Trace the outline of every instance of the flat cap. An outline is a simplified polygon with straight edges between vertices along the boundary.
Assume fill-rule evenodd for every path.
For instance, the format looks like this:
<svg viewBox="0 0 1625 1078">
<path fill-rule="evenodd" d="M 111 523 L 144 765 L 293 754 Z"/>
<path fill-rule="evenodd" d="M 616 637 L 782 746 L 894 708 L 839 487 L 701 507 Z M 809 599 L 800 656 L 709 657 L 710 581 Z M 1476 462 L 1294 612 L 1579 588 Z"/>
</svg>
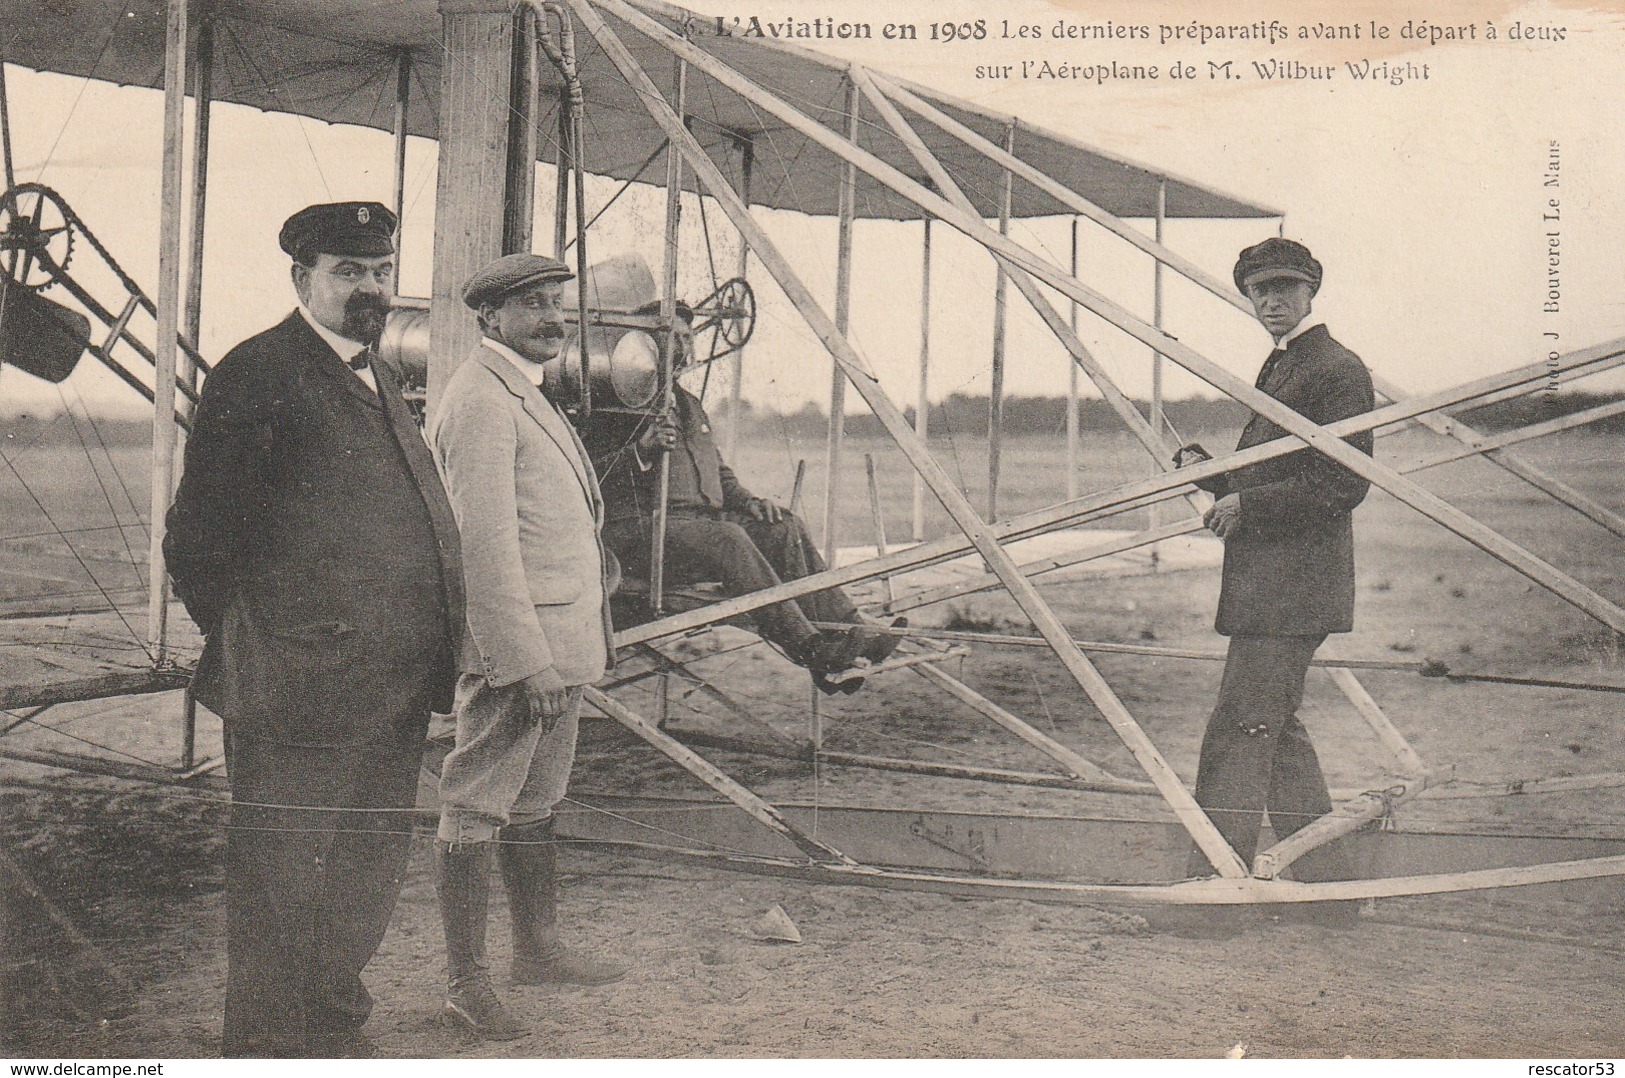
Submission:
<svg viewBox="0 0 1625 1078">
<path fill-rule="evenodd" d="M 364 201 L 318 204 L 307 207 L 288 217 L 278 237 L 281 248 L 297 261 L 306 262 L 323 253 L 344 256 L 376 257 L 395 253 L 393 238 L 397 223 L 396 215 L 381 203 Z"/>
<path fill-rule="evenodd" d="M 463 302 L 475 311 L 487 303 L 499 303 L 514 292 L 541 283 L 573 280 L 574 274 L 564 263 L 548 257 L 530 253 L 515 253 L 495 259 L 473 274 L 463 288 Z"/>
<path fill-rule="evenodd" d="M 1285 278 L 1306 281 L 1318 292 L 1322 279 L 1322 266 L 1302 243 L 1282 238 L 1272 237 L 1241 251 L 1233 272 L 1233 278 L 1237 288 L 1245 295 L 1250 285 L 1273 279 Z"/>
</svg>

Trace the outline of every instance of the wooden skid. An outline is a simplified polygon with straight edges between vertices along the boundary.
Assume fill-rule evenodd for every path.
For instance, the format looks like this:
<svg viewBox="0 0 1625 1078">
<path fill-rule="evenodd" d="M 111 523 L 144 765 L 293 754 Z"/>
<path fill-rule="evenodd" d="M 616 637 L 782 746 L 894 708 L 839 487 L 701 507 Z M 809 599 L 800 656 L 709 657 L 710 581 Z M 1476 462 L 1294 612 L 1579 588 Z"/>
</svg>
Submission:
<svg viewBox="0 0 1625 1078">
<path fill-rule="evenodd" d="M 1001 817 L 987 814 L 802 805 L 778 805 L 787 821 L 810 821 L 815 811 L 822 831 L 863 862 L 853 867 L 810 864 L 727 805 L 680 799 L 598 797 L 582 793 L 560 811 L 560 835 L 567 840 L 612 846 L 616 850 L 734 870 L 788 876 L 818 882 L 1086 904 L 1246 904 L 1392 897 L 1613 878 L 1625 874 L 1625 841 L 1396 831 L 1363 833 L 1346 839 L 1355 863 L 1369 878 L 1316 884 L 1250 878 L 1179 881 L 1190 840 L 1173 822 L 1045 816 Z M 696 834 L 724 853 L 656 846 L 642 840 L 652 832 Z"/>
</svg>

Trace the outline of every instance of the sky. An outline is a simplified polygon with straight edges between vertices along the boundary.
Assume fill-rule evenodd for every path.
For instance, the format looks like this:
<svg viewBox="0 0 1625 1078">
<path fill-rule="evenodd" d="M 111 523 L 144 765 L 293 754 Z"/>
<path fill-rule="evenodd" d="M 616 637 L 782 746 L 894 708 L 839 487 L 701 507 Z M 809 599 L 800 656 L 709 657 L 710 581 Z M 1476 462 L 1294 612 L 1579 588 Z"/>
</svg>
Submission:
<svg viewBox="0 0 1625 1078">
<path fill-rule="evenodd" d="M 1417 39 L 1420 6 L 1383 1 L 1193 4 L 1178 0 L 1007 0 L 995 9 L 961 0 L 821 0 L 818 4 L 719 0 L 705 13 L 870 23 L 876 40 L 799 42 L 907 78 L 1146 164 L 1285 211 L 1285 233 L 1310 245 L 1327 269 L 1314 314 L 1375 370 L 1416 391 L 1431 390 L 1625 334 L 1619 251 L 1625 250 L 1625 217 L 1616 188 L 1625 171 L 1625 138 L 1615 115 L 1625 87 L 1625 12 L 1594 7 L 1457 0 L 1421 29 L 1474 27 L 1472 41 Z M 282 317 L 293 303 L 275 233 L 286 215 L 312 201 L 390 197 L 392 148 L 388 135 L 222 105 L 214 111 L 202 349 L 211 358 Z M 155 292 L 161 107 L 159 93 L 37 73 L 8 66 L 16 176 L 56 188 L 129 272 Z M 854 247 L 853 339 L 897 402 L 913 401 L 919 353 L 920 223 L 859 222 Z M 992 353 L 994 264 L 981 248 L 938 224 L 934 238 L 930 396 L 986 392 Z M 759 407 L 787 411 L 828 398 L 830 367 L 811 334 L 772 283 L 758 279 L 761 320 L 745 361 L 744 396 Z M 1255 323 L 1185 282 L 1170 280 L 1165 305 L 1168 331 L 1249 381 L 1270 344 Z M 79 399 L 98 414 L 141 415 L 145 403 L 89 361 L 59 390 L 8 367 L 0 372 L 0 411 L 51 412 Z M 1009 318 L 1007 394 L 1059 395 L 1067 384 L 1066 353 L 1013 290 Z M 1244 75 L 1232 80 L 1105 81 L 978 78 L 978 66 L 1189 63 L 1199 71 L 1228 58 Z M 1087 222 L 1083 227 L 1083 281 L 1150 318 L 1150 260 Z M 427 295 L 433 231 L 435 147 L 411 140 L 401 290 Z M 824 303 L 834 293 L 835 222 L 761 210 L 759 217 Z M 1271 221 L 1168 223 L 1167 243 L 1225 280 L 1239 248 L 1276 232 Z M 637 250 L 659 267 L 660 192 L 633 191 L 594 231 L 596 257 Z M 1362 41 L 1158 41 L 1162 28 L 1249 27 L 1262 18 L 1295 29 L 1323 23 L 1362 27 Z M 1085 313 L 1081 335 L 1131 397 L 1150 393 L 1149 350 Z M 970 23 L 988 27 L 981 41 L 880 41 L 885 21 Z M 1062 266 L 1067 261 L 1069 220 L 1016 221 L 1012 237 Z M 1057 40 L 1056 27 L 1110 22 L 1150 26 L 1152 42 Z M 685 234 L 685 299 L 708 291 L 704 239 L 693 226 Z M 1261 80 L 1254 62 L 1333 67 L 1331 80 Z M 1347 78 L 1342 63 L 1369 59 L 1413 76 L 1402 83 Z M 736 238 L 712 207 L 712 254 L 724 268 L 734 265 Z M 1560 311 L 1544 312 L 1552 230 L 1560 252 Z M 539 238 L 550 237 L 551 173 L 538 176 Z M 1168 372 L 1170 398 L 1213 391 L 1180 371 Z M 1035 27 L 1037 38 L 1005 37 L 1005 23 Z M 599 205 L 616 185 L 593 182 L 588 204 Z M 1554 142 L 1560 163 L 1558 187 L 1546 187 Z M 1514 25 L 1543 31 L 1535 40 L 1509 40 Z M 1549 197 L 1560 198 L 1560 223 L 1543 220 Z M 1387 26 L 1388 40 L 1371 41 L 1372 25 Z"/>
</svg>

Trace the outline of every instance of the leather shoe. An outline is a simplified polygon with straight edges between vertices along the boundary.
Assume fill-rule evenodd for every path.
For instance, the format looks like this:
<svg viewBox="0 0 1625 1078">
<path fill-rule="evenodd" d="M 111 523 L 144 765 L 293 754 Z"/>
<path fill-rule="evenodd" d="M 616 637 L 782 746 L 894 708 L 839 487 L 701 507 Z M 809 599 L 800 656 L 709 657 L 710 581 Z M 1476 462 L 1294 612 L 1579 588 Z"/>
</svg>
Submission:
<svg viewBox="0 0 1625 1078">
<path fill-rule="evenodd" d="M 872 665 L 877 665 L 885 661 L 895 652 L 903 638 L 879 631 L 880 626 L 859 625 L 850 631 L 850 635 L 857 638 L 861 657 L 865 659 Z M 908 618 L 900 616 L 891 623 L 890 628 L 905 629 L 909 626 Z"/>
<path fill-rule="evenodd" d="M 615 982 L 625 977 L 631 968 L 629 963 L 615 959 L 597 958 L 557 943 L 550 955 L 539 957 L 515 955 L 512 967 L 512 982 L 517 985 L 568 984 L 582 986 L 599 986 Z"/>
<path fill-rule="evenodd" d="M 851 669 L 862 653 L 863 641 L 856 639 L 854 633 L 819 631 L 792 655 L 793 660 L 806 667 L 815 675 L 837 673 Z"/>
<path fill-rule="evenodd" d="M 474 1034 L 486 1040 L 503 1041 L 519 1039 L 529 1035 L 530 1031 L 508 1011 L 496 994 L 486 973 L 482 971 L 459 983 L 453 983 L 449 989 L 441 1018 L 443 1024 L 450 1028 Z"/>
</svg>

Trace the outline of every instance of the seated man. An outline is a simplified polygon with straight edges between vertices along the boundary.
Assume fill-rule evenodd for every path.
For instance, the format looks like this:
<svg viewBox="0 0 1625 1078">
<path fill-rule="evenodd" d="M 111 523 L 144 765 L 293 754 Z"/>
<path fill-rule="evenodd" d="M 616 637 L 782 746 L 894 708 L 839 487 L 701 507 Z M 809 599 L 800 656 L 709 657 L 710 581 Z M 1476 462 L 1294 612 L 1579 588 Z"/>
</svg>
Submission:
<svg viewBox="0 0 1625 1078">
<path fill-rule="evenodd" d="M 665 545 L 665 582 L 673 586 L 718 580 L 729 595 L 746 594 L 822 571 L 825 567 L 800 519 L 772 501 L 750 494 L 721 457 L 700 399 L 679 385 L 674 414 L 667 416 L 595 412 L 582 433 L 600 480 L 605 512 L 604 541 L 631 575 L 649 576 L 654 514 L 659 497 L 658 464 L 661 451 L 670 453 L 669 498 Z M 757 609 L 753 615 L 763 636 L 779 646 L 792 661 L 809 669 L 823 692 L 836 690 L 825 676 L 851 667 L 859 659 L 880 663 L 895 650 L 898 638 L 872 630 L 818 631 L 812 622 L 868 624 L 842 590 L 833 588 Z M 692 311 L 679 303 L 675 366 L 680 370 L 693 356 Z M 839 686 L 853 692 L 861 682 L 849 679 Z M 653 313 L 659 308 L 651 304 L 636 313 Z"/>
</svg>

